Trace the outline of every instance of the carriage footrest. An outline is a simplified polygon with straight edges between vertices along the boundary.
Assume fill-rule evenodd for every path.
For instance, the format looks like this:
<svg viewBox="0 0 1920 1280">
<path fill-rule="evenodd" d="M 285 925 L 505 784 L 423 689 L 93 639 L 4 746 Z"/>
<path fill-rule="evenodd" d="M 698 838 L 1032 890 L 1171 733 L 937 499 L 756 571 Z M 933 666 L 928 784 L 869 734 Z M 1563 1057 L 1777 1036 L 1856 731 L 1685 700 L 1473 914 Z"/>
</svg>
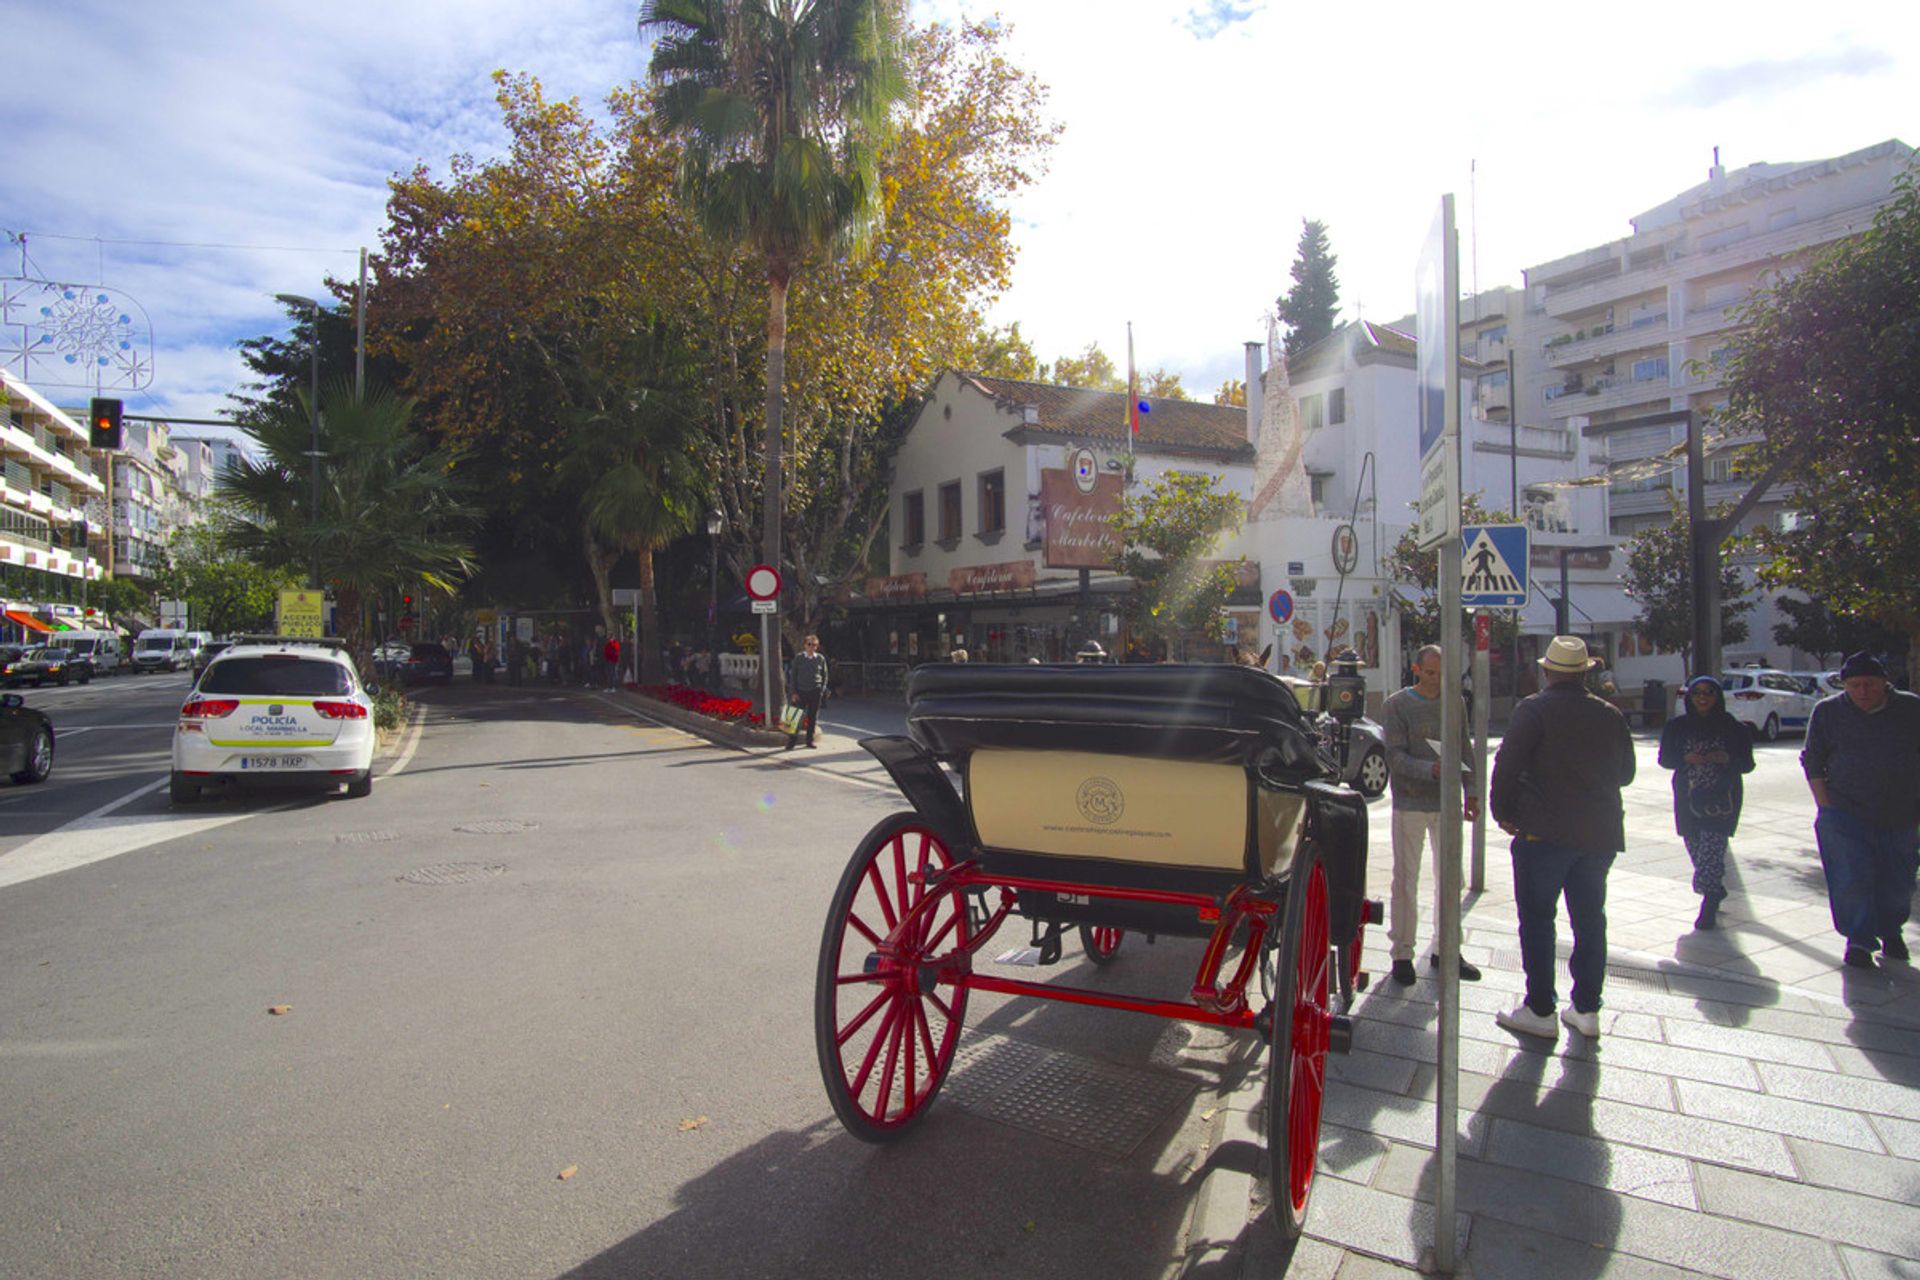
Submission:
<svg viewBox="0 0 1920 1280">
<path fill-rule="evenodd" d="M 1350 1017 L 1334 1013 L 1330 1016 L 1329 1039 L 1329 1051 L 1346 1055 L 1351 1051 L 1353 1036 L 1353 1021 Z"/>
</svg>

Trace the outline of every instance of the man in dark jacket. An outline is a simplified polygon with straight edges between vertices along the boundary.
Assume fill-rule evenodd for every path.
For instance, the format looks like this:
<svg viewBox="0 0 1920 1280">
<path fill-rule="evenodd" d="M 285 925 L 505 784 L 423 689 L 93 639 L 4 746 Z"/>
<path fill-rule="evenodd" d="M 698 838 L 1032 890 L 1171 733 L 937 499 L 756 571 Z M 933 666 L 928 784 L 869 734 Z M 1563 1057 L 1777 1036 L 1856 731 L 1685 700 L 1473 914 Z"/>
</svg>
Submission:
<svg viewBox="0 0 1920 1280">
<path fill-rule="evenodd" d="M 787 677 L 787 688 L 792 699 L 805 713 L 805 747 L 815 748 L 815 726 L 820 706 L 828 688 L 828 663 L 819 650 L 820 644 L 817 635 L 806 635 L 803 650 L 790 661 Z M 787 749 L 791 749 L 798 743 L 797 733 L 788 739 Z"/>
<path fill-rule="evenodd" d="M 1844 692 L 1819 701 L 1810 719 L 1801 762 L 1818 809 L 1815 830 L 1835 927 L 1846 939 L 1844 964 L 1869 969 L 1876 945 L 1887 960 L 1906 962 L 1910 953 L 1900 933 L 1910 914 L 1920 849 L 1920 696 L 1891 688 L 1881 661 L 1864 652 L 1849 656 L 1841 670 Z"/>
<path fill-rule="evenodd" d="M 1580 1034 L 1596 1039 L 1606 953 L 1605 883 L 1616 854 L 1624 849 L 1624 822 L 1620 791 L 1633 780 L 1636 766 L 1632 737 L 1620 711 L 1584 687 L 1592 662 L 1581 638 L 1559 636 L 1538 661 L 1547 687 L 1517 704 L 1492 770 L 1489 801 L 1492 818 L 1514 838 L 1512 853 L 1526 998 L 1520 1006 L 1496 1015 L 1500 1025 L 1523 1034 L 1555 1039 L 1555 925 L 1559 900 L 1564 893 L 1573 935 L 1571 1003 L 1560 1019 Z"/>
</svg>

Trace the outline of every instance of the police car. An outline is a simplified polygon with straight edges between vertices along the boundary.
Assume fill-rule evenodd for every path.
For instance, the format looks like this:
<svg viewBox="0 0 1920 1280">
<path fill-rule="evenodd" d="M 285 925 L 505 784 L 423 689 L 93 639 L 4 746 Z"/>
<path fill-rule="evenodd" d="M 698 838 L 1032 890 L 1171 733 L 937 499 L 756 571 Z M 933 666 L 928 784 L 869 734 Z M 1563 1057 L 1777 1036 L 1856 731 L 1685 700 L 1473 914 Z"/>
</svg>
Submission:
<svg viewBox="0 0 1920 1280">
<path fill-rule="evenodd" d="M 349 798 L 371 794 L 371 769 L 375 740 L 372 697 L 363 685 L 342 641 L 260 636 L 242 637 L 212 659 L 180 711 L 173 739 L 170 796 L 175 804 L 192 804 L 208 785 L 252 782 L 345 785 Z"/>
<path fill-rule="evenodd" d="M 1805 732 L 1814 704 L 1832 690 L 1813 691 L 1810 682 L 1795 674 L 1770 668 L 1748 667 L 1732 669 L 1719 677 L 1724 690 L 1727 710 L 1763 740 L 1773 743 L 1786 731 Z"/>
</svg>

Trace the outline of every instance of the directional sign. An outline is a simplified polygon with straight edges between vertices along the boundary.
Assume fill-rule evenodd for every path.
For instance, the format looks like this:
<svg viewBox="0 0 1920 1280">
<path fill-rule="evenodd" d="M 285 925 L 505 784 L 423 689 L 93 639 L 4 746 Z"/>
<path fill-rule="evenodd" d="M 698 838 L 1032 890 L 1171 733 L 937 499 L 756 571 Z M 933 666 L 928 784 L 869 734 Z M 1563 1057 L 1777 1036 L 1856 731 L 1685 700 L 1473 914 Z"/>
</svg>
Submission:
<svg viewBox="0 0 1920 1280">
<path fill-rule="evenodd" d="M 773 599 L 756 599 L 751 601 L 751 611 L 755 614 L 778 614 L 778 601 Z"/>
<path fill-rule="evenodd" d="M 1272 593 L 1268 602 L 1268 612 L 1276 624 L 1285 624 L 1290 621 L 1294 610 L 1294 601 L 1292 595 L 1283 588 Z"/>
<path fill-rule="evenodd" d="M 775 567 L 767 565 L 757 565 L 750 569 L 745 578 L 745 585 L 748 595 L 755 601 L 772 601 L 777 599 L 781 589 L 781 576 Z"/>
<path fill-rule="evenodd" d="M 1523 608 L 1528 600 L 1529 528 L 1524 524 L 1464 526 L 1462 530 L 1461 605 L 1466 608 L 1488 607 L 1505 608 Z"/>
</svg>

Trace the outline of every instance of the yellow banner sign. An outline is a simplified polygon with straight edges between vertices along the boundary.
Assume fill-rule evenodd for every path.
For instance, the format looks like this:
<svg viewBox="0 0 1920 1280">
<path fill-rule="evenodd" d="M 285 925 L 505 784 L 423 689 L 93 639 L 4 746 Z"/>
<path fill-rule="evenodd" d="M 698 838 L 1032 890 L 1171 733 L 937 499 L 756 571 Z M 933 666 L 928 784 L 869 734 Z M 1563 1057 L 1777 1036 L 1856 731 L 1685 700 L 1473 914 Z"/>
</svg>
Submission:
<svg viewBox="0 0 1920 1280">
<path fill-rule="evenodd" d="M 303 590 L 282 590 L 279 595 L 276 632 L 281 635 L 317 638 L 325 636 L 325 596 L 323 592 Z"/>
</svg>

